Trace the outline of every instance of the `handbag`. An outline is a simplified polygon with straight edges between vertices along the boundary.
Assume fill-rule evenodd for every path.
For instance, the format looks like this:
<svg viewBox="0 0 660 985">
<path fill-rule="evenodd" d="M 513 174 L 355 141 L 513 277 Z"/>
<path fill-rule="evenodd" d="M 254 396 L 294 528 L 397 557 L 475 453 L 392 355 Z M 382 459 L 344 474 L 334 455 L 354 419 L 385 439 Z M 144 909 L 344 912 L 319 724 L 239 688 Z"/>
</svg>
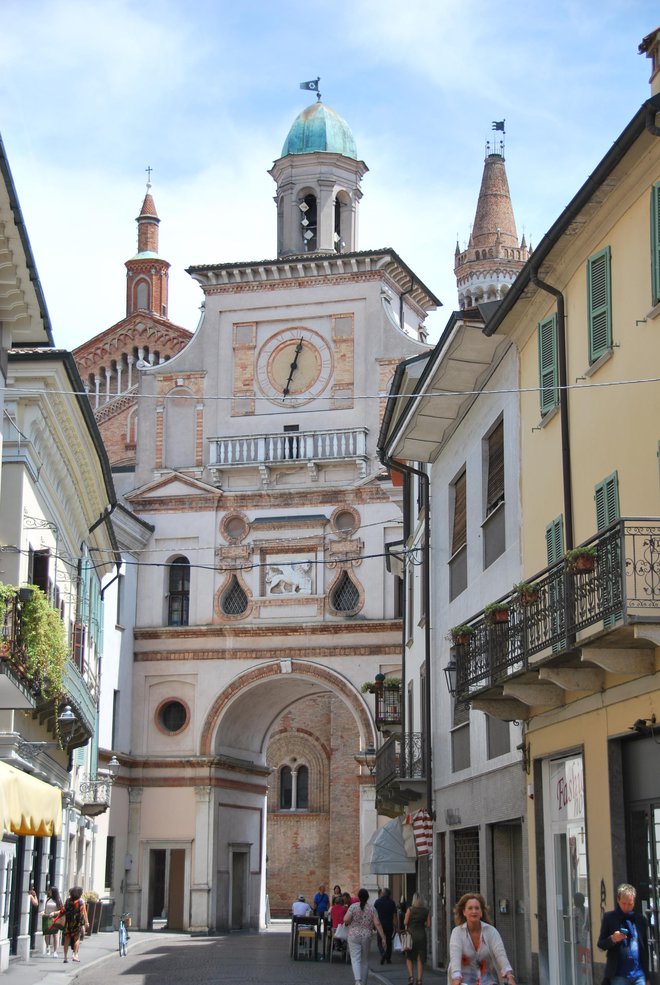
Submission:
<svg viewBox="0 0 660 985">
<path fill-rule="evenodd" d="M 335 930 L 334 936 L 336 940 L 344 941 L 348 939 L 348 931 L 346 926 L 344 923 L 340 923 Z"/>
<path fill-rule="evenodd" d="M 413 946 L 413 942 L 411 933 L 407 930 L 405 930 L 400 933 L 401 947 L 401 951 L 406 952 L 412 950 Z"/>
<path fill-rule="evenodd" d="M 58 913 L 51 922 L 50 927 L 50 931 L 55 931 L 60 929 L 64 929 L 66 925 L 66 919 L 64 913 Z"/>
</svg>

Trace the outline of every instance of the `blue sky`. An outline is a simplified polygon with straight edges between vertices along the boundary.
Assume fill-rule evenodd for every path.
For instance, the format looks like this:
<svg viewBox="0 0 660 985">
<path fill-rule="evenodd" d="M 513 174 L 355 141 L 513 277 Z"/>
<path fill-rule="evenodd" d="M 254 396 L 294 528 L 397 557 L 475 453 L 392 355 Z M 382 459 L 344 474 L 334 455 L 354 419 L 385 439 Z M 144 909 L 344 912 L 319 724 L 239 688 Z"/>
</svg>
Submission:
<svg viewBox="0 0 660 985">
<path fill-rule="evenodd" d="M 272 258 L 275 254 L 274 182 L 267 174 L 297 113 L 314 99 L 298 88 L 298 82 L 320 76 L 322 97 L 351 124 L 360 157 L 368 164 L 360 215 L 360 249 L 392 246 L 445 305 L 428 323 L 436 338 L 456 302 L 453 257 L 457 234 L 463 246 L 472 223 L 491 121 L 506 118 L 506 161 L 518 231 L 537 243 L 649 93 L 650 61 L 636 52 L 640 40 L 660 23 L 658 5 L 644 0 L 556 0 L 552 4 L 521 0 L 499 4 L 489 0 L 335 0 L 329 5 L 296 0 L 158 0 L 3 0 L 0 42 L 0 126 L 52 320 L 56 344 L 72 348 L 121 319 L 125 312 L 125 262 L 136 250 L 135 218 L 144 195 L 147 165 L 153 168 L 153 194 L 160 217 L 160 252 L 170 263 L 170 318 L 191 330 L 197 325 L 201 292 L 184 270 L 191 264 Z"/>
</svg>

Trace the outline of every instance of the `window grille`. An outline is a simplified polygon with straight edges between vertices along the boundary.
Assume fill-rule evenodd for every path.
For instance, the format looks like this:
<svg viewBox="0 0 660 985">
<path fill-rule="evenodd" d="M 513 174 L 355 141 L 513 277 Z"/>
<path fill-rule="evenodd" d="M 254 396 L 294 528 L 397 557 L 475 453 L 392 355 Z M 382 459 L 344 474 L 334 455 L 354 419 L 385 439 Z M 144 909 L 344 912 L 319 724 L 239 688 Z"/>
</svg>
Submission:
<svg viewBox="0 0 660 985">
<path fill-rule="evenodd" d="M 332 594 L 331 603 L 334 610 L 340 612 L 349 612 L 355 610 L 359 604 L 359 590 L 346 571 L 344 571 L 341 576 L 335 589 Z"/>
<path fill-rule="evenodd" d="M 248 598 L 246 593 L 238 581 L 237 576 L 233 574 L 230 584 L 222 595 L 221 604 L 222 611 L 227 615 L 241 615 L 246 611 L 248 604 Z"/>
</svg>

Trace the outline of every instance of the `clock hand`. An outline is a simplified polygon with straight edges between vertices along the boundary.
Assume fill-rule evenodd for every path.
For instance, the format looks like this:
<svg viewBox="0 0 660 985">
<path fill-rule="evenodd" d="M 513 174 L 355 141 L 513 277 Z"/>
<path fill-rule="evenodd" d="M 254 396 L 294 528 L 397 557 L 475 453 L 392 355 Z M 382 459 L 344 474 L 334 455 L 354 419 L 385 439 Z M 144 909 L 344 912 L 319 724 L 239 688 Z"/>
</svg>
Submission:
<svg viewBox="0 0 660 985">
<path fill-rule="evenodd" d="M 290 366 L 290 371 L 283 392 L 283 396 L 284 398 L 288 396 L 292 380 L 297 367 L 300 354 L 303 348 L 303 340 L 301 339 L 296 346 L 294 358 Z"/>
</svg>

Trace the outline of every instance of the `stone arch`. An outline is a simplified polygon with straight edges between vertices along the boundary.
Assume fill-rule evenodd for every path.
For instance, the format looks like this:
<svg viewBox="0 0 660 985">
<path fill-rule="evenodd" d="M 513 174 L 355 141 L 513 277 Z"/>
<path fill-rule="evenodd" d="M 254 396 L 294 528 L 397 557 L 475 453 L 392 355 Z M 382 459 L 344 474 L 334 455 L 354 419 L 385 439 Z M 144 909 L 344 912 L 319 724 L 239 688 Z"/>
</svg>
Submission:
<svg viewBox="0 0 660 985">
<path fill-rule="evenodd" d="M 286 683 L 292 682 L 318 688 L 332 692 L 343 700 L 353 716 L 360 734 L 363 746 L 376 745 L 375 725 L 363 697 L 353 684 L 345 678 L 321 665 L 303 660 L 292 659 L 290 663 L 283 661 L 270 662 L 253 667 L 239 675 L 217 696 L 206 717 L 200 734 L 200 754 L 210 756 L 214 755 L 214 746 L 223 720 L 240 698 L 260 685 L 286 679 Z M 286 694 L 278 707 L 273 709 L 271 719 L 273 722 L 286 706 Z M 268 689 L 269 703 L 274 706 L 274 687 Z M 295 696 L 302 696 L 305 689 L 298 686 Z M 268 733 L 268 727 L 264 727 L 264 741 Z"/>
</svg>

